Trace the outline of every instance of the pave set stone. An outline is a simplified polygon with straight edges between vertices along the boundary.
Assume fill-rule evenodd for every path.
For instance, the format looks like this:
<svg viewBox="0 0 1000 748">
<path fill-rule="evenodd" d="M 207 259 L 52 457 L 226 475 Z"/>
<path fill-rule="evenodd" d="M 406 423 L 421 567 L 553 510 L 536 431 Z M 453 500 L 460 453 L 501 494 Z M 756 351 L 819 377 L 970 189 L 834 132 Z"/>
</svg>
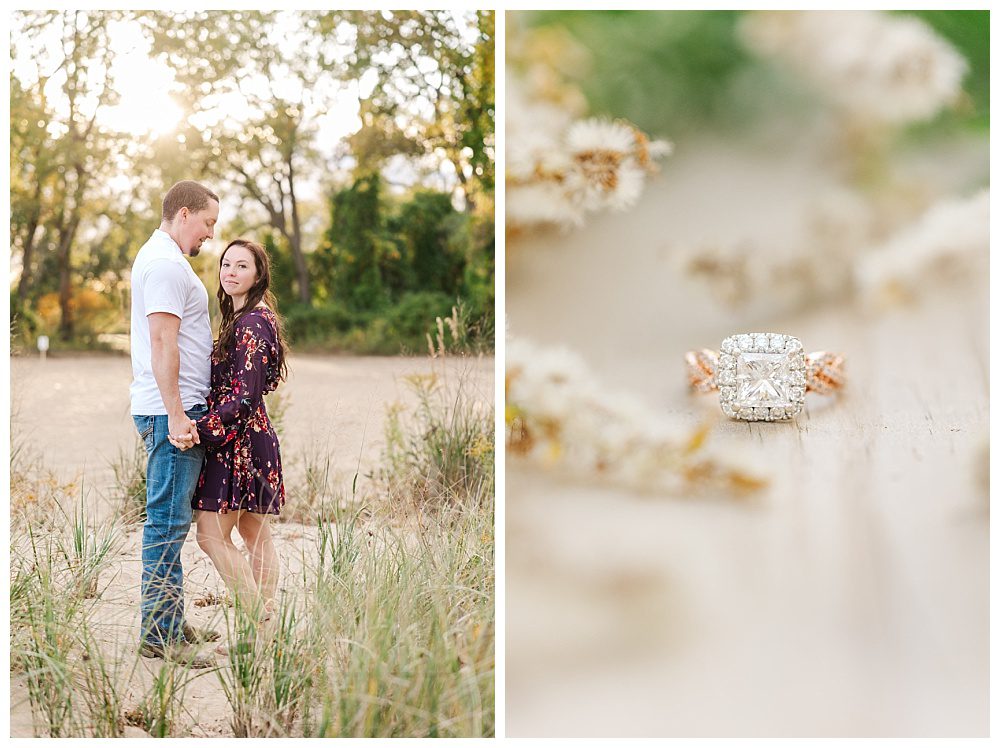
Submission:
<svg viewBox="0 0 1000 748">
<path fill-rule="evenodd" d="M 725 414 L 734 418 L 750 421 L 788 420 L 800 412 L 804 404 L 806 384 L 806 369 L 805 356 L 801 342 L 796 337 L 775 333 L 753 333 L 729 336 L 722 342 L 716 374 L 716 378 L 720 393 L 720 406 Z"/>
</svg>

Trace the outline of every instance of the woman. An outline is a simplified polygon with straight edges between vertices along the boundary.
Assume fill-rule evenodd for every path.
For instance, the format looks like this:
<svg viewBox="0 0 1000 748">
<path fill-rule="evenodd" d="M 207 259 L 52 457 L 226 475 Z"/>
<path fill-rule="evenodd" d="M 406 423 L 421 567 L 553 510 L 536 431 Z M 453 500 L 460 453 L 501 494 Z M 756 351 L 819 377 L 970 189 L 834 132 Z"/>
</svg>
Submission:
<svg viewBox="0 0 1000 748">
<path fill-rule="evenodd" d="M 263 246 L 241 238 L 230 242 L 220 257 L 220 285 L 218 294 L 222 315 L 219 336 L 213 347 L 209 412 L 197 422 L 200 443 L 206 446 L 206 459 L 192 501 L 199 545 L 211 559 L 228 588 L 245 609 L 255 610 L 262 625 L 272 619 L 280 566 L 268 524 L 270 515 L 277 515 L 286 500 L 277 437 L 266 412 L 263 397 L 287 377 L 285 344 L 270 287 L 270 266 Z M 249 550 L 249 561 L 234 545 L 231 535 L 236 527 Z"/>
</svg>

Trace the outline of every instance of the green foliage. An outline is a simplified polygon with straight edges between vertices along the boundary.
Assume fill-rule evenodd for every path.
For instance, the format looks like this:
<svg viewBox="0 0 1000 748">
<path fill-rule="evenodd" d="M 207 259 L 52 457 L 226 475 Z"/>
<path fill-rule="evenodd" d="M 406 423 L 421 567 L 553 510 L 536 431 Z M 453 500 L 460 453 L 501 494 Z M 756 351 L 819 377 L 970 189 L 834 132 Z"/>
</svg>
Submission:
<svg viewBox="0 0 1000 748">
<path fill-rule="evenodd" d="M 451 353 L 471 353 L 480 354 L 493 352 L 494 332 L 494 315 L 488 315 L 472 318 L 466 305 L 461 301 L 452 307 L 451 314 L 446 317 L 437 317 L 435 321 L 436 330 L 428 336 L 428 347 L 432 357 L 442 356 Z"/>
<path fill-rule="evenodd" d="M 464 261 L 462 239 L 468 240 L 461 233 L 466 223 L 465 217 L 455 211 L 449 195 L 441 193 L 422 190 L 415 193 L 409 201 L 402 205 L 393 223 L 393 227 L 400 237 L 412 264 L 414 288 L 439 291 L 448 294 L 458 293 Z"/>
<path fill-rule="evenodd" d="M 773 82 L 765 66 L 746 52 L 735 31 L 743 11 L 618 11 L 596 10 L 592 11 L 542 11 L 522 16 L 528 25 L 562 27 L 588 52 L 588 64 L 567 72 L 583 90 L 593 113 L 614 117 L 624 117 L 655 136 L 678 137 L 707 127 L 745 131 L 749 123 L 761 116 L 774 116 Z M 989 11 L 896 11 L 922 18 L 965 56 L 971 67 L 964 84 L 972 104 L 958 113 L 945 113 L 935 126 L 988 124 L 989 80 Z M 786 90 L 784 106 L 794 99 Z"/>
<path fill-rule="evenodd" d="M 420 288 L 406 236 L 386 228 L 397 206 L 384 207 L 379 174 L 389 161 L 409 160 L 424 180 L 438 184 L 442 173 L 454 174 L 447 196 L 470 211 L 493 190 L 493 12 L 415 11 L 74 11 L 17 11 L 12 17 L 12 56 L 17 63 L 10 84 L 12 270 L 18 274 L 12 314 L 14 339 L 25 345 L 42 331 L 66 348 L 94 345 L 99 333 L 123 333 L 128 327 L 128 271 L 135 253 L 159 222 L 159 205 L 165 190 L 179 179 L 198 179 L 224 197 L 225 212 L 217 238 L 222 244 L 240 233 L 263 241 L 272 255 L 274 291 L 283 310 L 293 303 L 324 308 L 338 303 L 354 314 L 349 325 L 298 335 L 319 340 L 327 333 L 343 346 L 364 345 L 364 329 L 407 293 L 421 289 L 458 295 L 456 288 Z M 172 69 L 185 117 L 172 133 L 140 135 L 116 131 L 103 115 L 120 98 L 110 71 L 116 52 L 110 41 L 118 24 L 140 30 L 151 44 L 150 56 Z M 320 119 L 347 82 L 367 75 L 377 80 L 372 96 L 361 104 L 362 130 L 339 147 L 333 157 L 358 166 L 352 187 L 337 192 L 329 208 L 338 225 L 323 224 L 324 201 L 304 199 L 301 185 L 329 173 L 319 138 Z M 210 255 L 191 261 L 214 297 L 218 272 Z M 108 297 L 107 309 L 81 308 L 78 301 L 90 293 Z M 243 97 L 246 104 L 222 111 L 222 99 Z M 58 71 L 59 86 L 48 85 L 44 70 Z M 275 81 L 274 87 L 245 86 L 254 79 Z M 387 348 L 391 332 L 378 336 L 380 351 Z M 40 49 L 38 59 L 27 60 L 27 49 Z M 420 65 L 400 65 L 400 54 Z M 347 35 L 360 40 L 345 46 Z M 391 328 L 391 319 L 376 324 Z"/>
<path fill-rule="evenodd" d="M 98 586 L 101 573 L 108 565 L 121 543 L 120 529 L 112 516 L 110 521 L 98 522 L 87 516 L 90 512 L 82 489 L 73 514 L 65 517 L 66 525 L 70 530 L 71 541 L 63 550 L 63 555 L 73 580 L 70 592 L 84 598 L 95 598 L 98 594 Z"/>
<path fill-rule="evenodd" d="M 456 517 L 423 519 L 415 538 L 382 523 L 371 522 L 358 528 L 364 534 L 354 546 L 357 557 L 343 575 L 317 575 L 312 631 L 334 657 L 325 658 L 314 680 L 318 704 L 315 716 L 303 725 L 306 737 L 431 737 L 492 736 L 494 732 L 494 619 L 492 607 L 493 535 L 488 506 L 482 511 L 456 512 Z"/>
<path fill-rule="evenodd" d="M 263 243 L 271 262 L 271 290 L 279 301 L 291 301 L 296 299 L 295 276 L 294 263 L 286 242 L 279 241 L 273 232 L 267 232 L 263 238 Z M 286 311 L 287 307 L 283 304 L 281 310 Z"/>
<path fill-rule="evenodd" d="M 732 78 L 749 60 L 734 34 L 738 15 L 737 11 L 546 11 L 530 15 L 532 25 L 556 24 L 566 28 L 590 54 L 587 68 L 572 71 L 585 92 L 592 112 L 612 117 L 623 117 L 637 124 L 639 128 L 656 136 L 679 134 L 728 117 L 735 105 L 729 95 Z"/>
<path fill-rule="evenodd" d="M 351 312 L 335 302 L 330 302 L 318 307 L 293 306 L 285 310 L 286 332 L 290 342 L 297 350 L 321 349 L 326 350 L 346 350 L 368 354 L 394 355 L 402 352 L 413 353 L 426 350 L 426 335 L 434 330 L 435 317 L 449 315 L 454 298 L 435 292 L 410 292 L 402 296 L 397 304 L 387 306 L 376 312 Z"/>
<path fill-rule="evenodd" d="M 144 522 L 146 518 L 146 478 L 147 454 L 142 440 L 137 438 L 130 448 L 121 448 L 111 464 L 114 479 L 111 489 L 111 501 L 119 507 L 119 515 L 124 524 L 134 524 Z"/>
<path fill-rule="evenodd" d="M 123 733 L 121 712 L 124 663 L 106 659 L 96 633 L 103 624 L 97 622 L 87 598 L 95 597 L 97 576 L 106 568 L 123 535 L 113 519 L 91 522 L 79 512 L 72 518 L 65 517 L 53 529 L 40 531 L 37 516 L 24 526 L 11 550 L 11 670 L 23 673 L 36 733 L 57 737 L 81 736 L 120 737 Z"/>
<path fill-rule="evenodd" d="M 377 173 L 359 177 L 351 187 L 337 192 L 331 198 L 331 224 L 325 236 L 321 260 L 328 272 L 327 281 L 330 296 L 354 310 L 368 310 L 382 306 L 387 300 L 380 265 L 383 253 L 378 251 L 380 247 L 378 239 L 383 230 L 380 200 L 381 179 Z"/>
<path fill-rule="evenodd" d="M 320 306 L 307 306 L 299 303 L 282 308 L 285 325 L 284 329 L 289 341 L 298 346 L 322 343 L 332 333 L 343 333 L 349 331 L 360 318 L 341 304 L 334 302 L 327 302 Z"/>
<path fill-rule="evenodd" d="M 974 126 L 989 127 L 989 67 L 990 55 L 989 10 L 908 10 L 899 12 L 915 16 L 922 19 L 963 54 L 969 64 L 969 69 L 964 82 L 964 88 L 969 96 L 969 104 L 964 111 L 949 116 L 958 123 L 966 122 Z"/>
<path fill-rule="evenodd" d="M 382 348 L 387 348 L 396 344 L 412 353 L 426 349 L 426 335 L 433 330 L 435 317 L 447 316 L 454 302 L 453 298 L 437 291 L 422 291 L 405 294 L 397 304 L 386 311 L 383 316 L 376 318 L 374 328 L 385 344 Z"/>
<path fill-rule="evenodd" d="M 472 215 L 456 210 L 449 194 L 419 189 L 401 201 L 384 195 L 380 176 L 368 173 L 330 196 L 330 227 L 319 250 L 308 258 L 318 305 L 314 306 L 295 305 L 284 309 L 289 337 L 293 344 L 388 354 L 426 350 L 426 336 L 434 331 L 436 317 L 448 317 L 457 303 L 471 319 L 469 329 L 492 331 L 494 263 L 491 209 Z"/>
<path fill-rule="evenodd" d="M 10 294 L 11 326 L 11 351 L 31 351 L 35 349 L 37 337 L 41 326 L 41 320 L 28 302 L 19 299 L 16 289 L 11 288 Z"/>
<path fill-rule="evenodd" d="M 65 593 L 61 586 L 55 561 L 58 545 L 54 538 L 38 539 L 30 529 L 32 570 L 36 576 L 32 584 L 12 601 L 12 619 L 21 622 L 25 629 L 17 638 L 12 656 L 21 664 L 27 676 L 28 692 L 34 720 L 52 737 L 62 737 L 73 734 L 74 695 L 71 659 L 72 632 L 77 628 L 82 599 Z"/>
<path fill-rule="evenodd" d="M 354 150 L 363 151 L 358 163 L 369 169 L 383 163 L 392 144 L 401 152 L 415 150 L 425 157 L 451 162 L 461 187 L 460 194 L 469 206 L 494 190 L 493 144 L 495 107 L 494 64 L 495 17 L 493 10 L 476 11 L 471 20 L 477 33 L 471 45 L 468 31 L 452 11 L 396 11 L 381 14 L 364 11 L 323 13 L 318 20 L 319 29 L 332 35 L 339 24 L 348 21 L 355 27 L 357 40 L 347 57 L 346 68 L 350 75 L 375 74 L 376 84 L 362 107 L 362 129 L 350 139 Z M 414 97 L 413 92 L 430 88 L 435 91 L 425 103 Z M 400 119 L 409 120 L 409 127 L 400 127 Z"/>
<path fill-rule="evenodd" d="M 94 579 L 113 580 L 119 563 L 137 564 L 139 536 L 120 525 L 117 511 L 103 521 L 81 511 L 62 513 L 21 494 L 49 480 L 42 464 L 22 448 L 22 437 L 12 433 L 12 501 L 28 511 L 12 511 L 10 574 L 11 688 L 30 704 L 36 736 L 122 737 L 126 724 L 140 726 L 154 737 L 214 733 L 217 725 L 193 722 L 203 716 L 215 720 L 191 700 L 191 686 L 208 699 L 227 698 L 230 730 L 235 735 L 282 737 L 489 737 L 495 734 L 495 564 L 492 400 L 469 397 L 469 379 L 447 382 L 443 371 L 440 379 L 412 378 L 419 395 L 412 413 L 396 410 L 385 436 L 390 443 L 375 473 L 386 476 L 387 499 L 360 507 L 337 499 L 347 491 L 330 478 L 329 449 L 320 447 L 308 458 L 314 487 L 322 496 L 322 512 L 302 517 L 313 527 L 285 528 L 281 555 L 301 554 L 296 573 L 283 575 L 281 602 L 269 625 L 258 624 L 259 605 L 222 607 L 229 656 L 216 670 L 194 671 L 179 663 L 146 660 L 137 653 L 133 633 L 109 625 L 122 598 L 97 586 L 97 598 L 88 598 Z M 50 489 L 64 502 L 79 494 L 65 486 Z M 122 542 L 130 544 L 124 556 L 116 552 Z"/>
</svg>

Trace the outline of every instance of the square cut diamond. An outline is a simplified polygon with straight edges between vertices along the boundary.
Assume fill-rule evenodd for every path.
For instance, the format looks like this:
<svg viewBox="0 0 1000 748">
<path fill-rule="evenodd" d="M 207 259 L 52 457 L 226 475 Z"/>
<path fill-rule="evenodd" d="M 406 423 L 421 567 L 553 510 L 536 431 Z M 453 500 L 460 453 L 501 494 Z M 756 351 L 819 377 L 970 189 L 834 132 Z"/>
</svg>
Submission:
<svg viewBox="0 0 1000 748">
<path fill-rule="evenodd" d="M 765 353 L 743 352 L 736 355 L 736 406 L 758 407 L 767 406 L 778 406 L 785 407 L 791 404 L 789 394 L 792 384 L 790 364 L 792 354 L 782 353 Z"/>
<path fill-rule="evenodd" d="M 794 337 L 773 333 L 754 333 L 731 336 L 723 342 L 722 350 L 730 351 L 728 356 L 720 357 L 717 375 L 717 381 L 720 387 L 720 404 L 727 415 L 746 420 L 787 420 L 800 412 L 804 402 L 805 378 L 805 359 L 801 343 Z"/>
</svg>

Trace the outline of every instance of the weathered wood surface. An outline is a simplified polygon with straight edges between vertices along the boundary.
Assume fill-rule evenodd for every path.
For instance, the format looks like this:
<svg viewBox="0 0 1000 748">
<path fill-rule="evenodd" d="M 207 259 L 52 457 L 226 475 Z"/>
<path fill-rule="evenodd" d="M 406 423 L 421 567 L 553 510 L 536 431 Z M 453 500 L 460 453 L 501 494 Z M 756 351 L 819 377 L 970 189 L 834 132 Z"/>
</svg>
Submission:
<svg viewBox="0 0 1000 748">
<path fill-rule="evenodd" d="M 989 624 L 988 405 L 988 291 L 986 277 L 964 288 L 930 294 L 920 306 L 873 315 L 826 306 L 808 315 L 727 311 L 678 274 L 671 260 L 672 243 L 702 219 L 675 187 L 659 186 L 630 215 L 602 217 L 575 234 L 537 236 L 508 247 L 507 308 L 511 331 L 545 343 L 565 342 L 584 355 L 610 388 L 634 392 L 663 414 L 695 426 L 718 410 L 716 397 L 687 395 L 682 356 L 687 349 L 716 346 L 731 331 L 770 331 L 799 335 L 806 348 L 846 353 L 850 389 L 837 400 L 808 395 L 806 410 L 795 424 L 750 424 L 717 418 L 710 444 L 716 451 L 735 450 L 773 480 L 756 503 L 642 495 L 565 480 L 508 458 L 506 477 L 506 702 L 507 735 L 826 736 L 982 736 L 988 733 Z"/>
</svg>

